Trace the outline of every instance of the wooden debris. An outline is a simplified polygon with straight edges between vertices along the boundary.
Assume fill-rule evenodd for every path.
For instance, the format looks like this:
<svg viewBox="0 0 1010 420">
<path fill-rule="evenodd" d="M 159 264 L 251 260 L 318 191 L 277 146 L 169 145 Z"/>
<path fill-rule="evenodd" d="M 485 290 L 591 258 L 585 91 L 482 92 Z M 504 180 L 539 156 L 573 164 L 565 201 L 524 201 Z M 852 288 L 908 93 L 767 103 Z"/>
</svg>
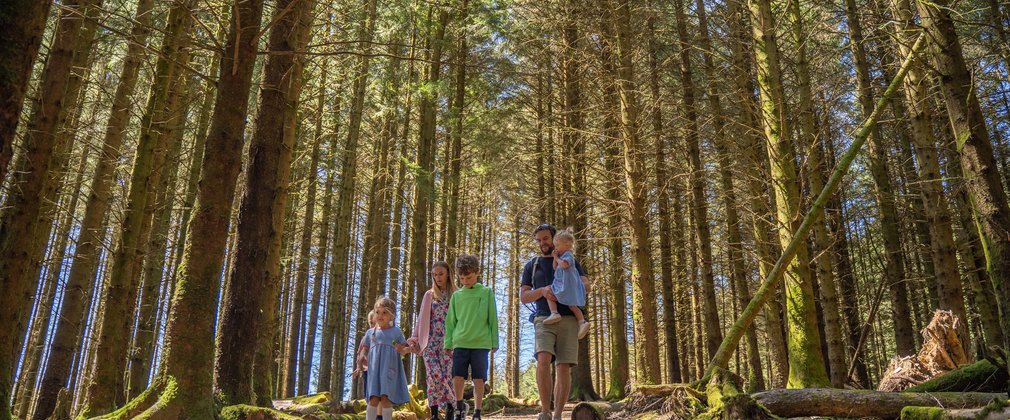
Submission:
<svg viewBox="0 0 1010 420">
<path fill-rule="evenodd" d="M 957 330 L 961 321 L 949 311 L 937 310 L 932 320 L 922 332 L 924 343 L 921 350 L 916 355 L 893 359 L 889 365 L 878 387 L 878 391 L 901 391 L 929 380 L 944 373 L 954 370 L 970 361 L 962 341 L 958 335 Z"/>
</svg>

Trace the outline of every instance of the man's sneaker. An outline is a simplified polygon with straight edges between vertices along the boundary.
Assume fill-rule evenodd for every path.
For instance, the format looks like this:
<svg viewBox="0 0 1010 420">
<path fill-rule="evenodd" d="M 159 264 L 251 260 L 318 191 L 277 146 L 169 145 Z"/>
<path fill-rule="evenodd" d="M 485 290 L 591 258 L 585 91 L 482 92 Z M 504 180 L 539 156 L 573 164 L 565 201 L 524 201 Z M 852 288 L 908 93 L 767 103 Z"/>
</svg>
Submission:
<svg viewBox="0 0 1010 420">
<path fill-rule="evenodd" d="M 554 324 L 561 321 L 562 320 L 562 316 L 558 313 L 554 312 L 556 313 L 553 313 L 542 322 L 545 324 Z"/>
<path fill-rule="evenodd" d="M 578 338 L 581 339 L 585 337 L 590 331 L 591 325 L 589 322 L 583 321 L 579 326 Z"/>
<path fill-rule="evenodd" d="M 547 412 L 542 412 L 538 415 L 537 420 L 553 420 L 553 417 L 551 413 Z"/>
</svg>

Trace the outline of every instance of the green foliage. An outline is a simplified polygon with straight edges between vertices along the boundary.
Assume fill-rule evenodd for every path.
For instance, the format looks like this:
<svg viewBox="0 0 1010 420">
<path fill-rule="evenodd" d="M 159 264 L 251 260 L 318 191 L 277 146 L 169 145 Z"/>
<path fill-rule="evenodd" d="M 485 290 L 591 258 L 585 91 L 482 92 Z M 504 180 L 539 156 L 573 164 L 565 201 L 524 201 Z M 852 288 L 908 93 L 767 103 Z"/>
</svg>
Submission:
<svg viewBox="0 0 1010 420">
<path fill-rule="evenodd" d="M 902 408 L 900 419 L 903 420 L 940 420 L 944 418 L 944 409 L 939 407 L 931 407 L 910 406 Z"/>
</svg>

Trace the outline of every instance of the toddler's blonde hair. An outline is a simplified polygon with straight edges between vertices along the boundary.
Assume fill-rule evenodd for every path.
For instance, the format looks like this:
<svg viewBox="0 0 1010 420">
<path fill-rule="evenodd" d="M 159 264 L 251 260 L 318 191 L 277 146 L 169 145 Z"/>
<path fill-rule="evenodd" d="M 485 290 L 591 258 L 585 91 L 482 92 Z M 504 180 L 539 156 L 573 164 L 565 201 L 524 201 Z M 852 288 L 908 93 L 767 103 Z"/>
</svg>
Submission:
<svg viewBox="0 0 1010 420">
<path fill-rule="evenodd" d="M 574 234 L 574 230 L 572 227 L 568 227 L 568 228 L 558 231 L 554 238 L 555 243 L 559 241 L 572 245 L 571 246 L 574 251 L 576 242 Z"/>
</svg>

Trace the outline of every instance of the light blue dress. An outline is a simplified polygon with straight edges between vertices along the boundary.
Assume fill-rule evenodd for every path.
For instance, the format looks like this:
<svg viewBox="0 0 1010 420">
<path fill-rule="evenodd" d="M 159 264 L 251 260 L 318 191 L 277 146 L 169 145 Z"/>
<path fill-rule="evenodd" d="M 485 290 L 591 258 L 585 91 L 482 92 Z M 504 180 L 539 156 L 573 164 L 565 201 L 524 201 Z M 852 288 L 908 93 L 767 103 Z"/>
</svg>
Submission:
<svg viewBox="0 0 1010 420">
<path fill-rule="evenodd" d="M 586 302 L 586 293 L 584 285 L 581 279 L 577 268 L 575 259 L 571 251 L 567 251 L 558 258 L 569 263 L 569 268 L 565 269 L 559 264 L 555 270 L 554 280 L 551 286 L 553 292 L 557 298 L 559 304 L 567 306 L 585 306 Z"/>
<path fill-rule="evenodd" d="M 406 379 L 401 356 L 396 350 L 393 343 L 403 344 L 406 340 L 401 330 L 397 326 L 386 329 L 372 328 L 367 331 L 364 337 L 365 344 L 368 348 L 368 374 L 366 390 L 366 394 L 369 398 L 387 396 L 394 405 L 402 404 L 410 401 Z"/>
</svg>

